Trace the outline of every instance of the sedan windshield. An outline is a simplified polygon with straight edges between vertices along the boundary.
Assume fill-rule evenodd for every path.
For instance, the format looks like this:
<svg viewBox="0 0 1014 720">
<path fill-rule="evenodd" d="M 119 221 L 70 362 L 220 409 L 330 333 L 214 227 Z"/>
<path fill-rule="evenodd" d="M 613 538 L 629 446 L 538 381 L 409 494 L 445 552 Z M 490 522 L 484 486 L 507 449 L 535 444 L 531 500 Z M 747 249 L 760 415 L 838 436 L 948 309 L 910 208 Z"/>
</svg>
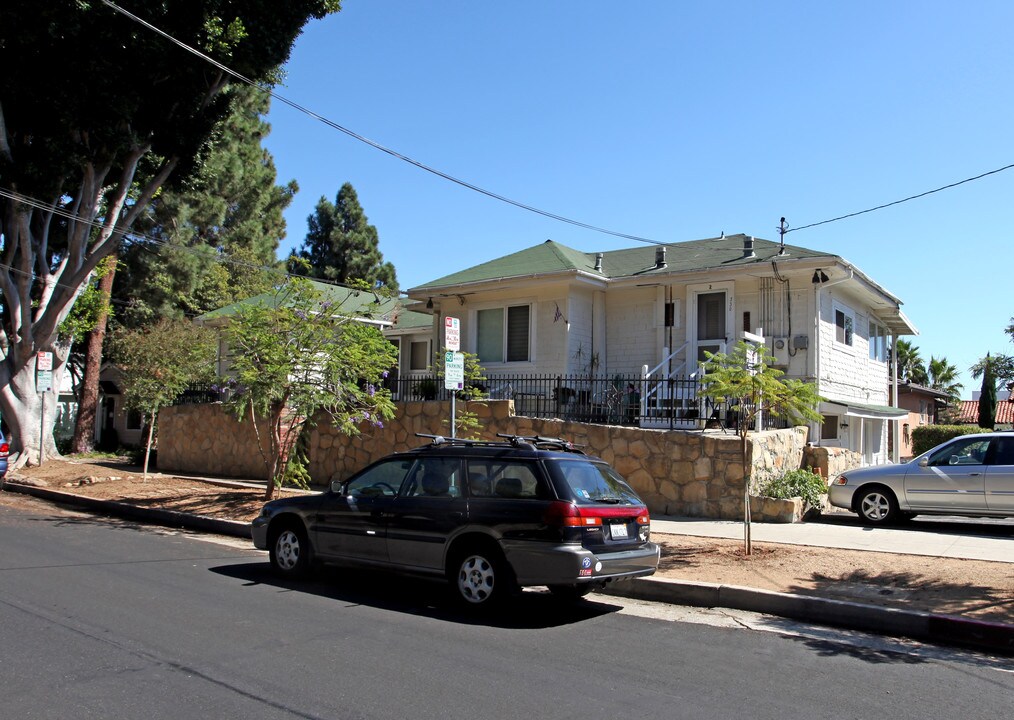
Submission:
<svg viewBox="0 0 1014 720">
<path fill-rule="evenodd" d="M 587 460 L 553 460 L 546 463 L 550 473 L 558 484 L 560 480 L 570 488 L 571 494 L 578 504 L 605 503 L 641 504 L 640 499 L 620 475 L 606 463 Z"/>
</svg>

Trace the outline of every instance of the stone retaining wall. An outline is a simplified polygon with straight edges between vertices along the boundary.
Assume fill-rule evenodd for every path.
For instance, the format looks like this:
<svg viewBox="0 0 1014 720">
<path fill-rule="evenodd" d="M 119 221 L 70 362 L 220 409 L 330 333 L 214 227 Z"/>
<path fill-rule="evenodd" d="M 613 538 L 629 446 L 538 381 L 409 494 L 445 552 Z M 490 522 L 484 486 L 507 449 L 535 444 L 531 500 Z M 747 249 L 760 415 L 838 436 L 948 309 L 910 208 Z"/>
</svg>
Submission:
<svg viewBox="0 0 1014 720">
<path fill-rule="evenodd" d="M 609 462 L 630 482 L 654 514 L 733 519 L 742 518 L 743 478 L 739 436 L 719 431 L 672 431 L 598 425 L 514 416 L 512 400 L 457 404 L 458 413 L 467 409 L 478 416 L 482 439 L 495 439 L 497 433 L 565 438 Z M 266 471 L 249 423 L 239 423 L 218 404 L 166 408 L 159 414 L 159 470 L 243 477 L 265 478 Z M 415 433 L 446 435 L 449 403 L 417 401 L 398 404 L 398 415 L 381 429 L 364 425 L 362 434 L 349 439 L 323 421 L 311 433 L 307 467 L 314 484 L 324 485 L 331 480 L 345 478 L 366 465 L 394 451 L 407 449 L 426 442 Z M 803 427 L 750 434 L 746 450 L 752 463 L 752 490 L 766 480 L 802 465 L 807 432 Z M 790 501 L 767 502 L 772 499 L 757 498 L 751 503 L 754 520 L 784 521 L 799 518 Z"/>
</svg>

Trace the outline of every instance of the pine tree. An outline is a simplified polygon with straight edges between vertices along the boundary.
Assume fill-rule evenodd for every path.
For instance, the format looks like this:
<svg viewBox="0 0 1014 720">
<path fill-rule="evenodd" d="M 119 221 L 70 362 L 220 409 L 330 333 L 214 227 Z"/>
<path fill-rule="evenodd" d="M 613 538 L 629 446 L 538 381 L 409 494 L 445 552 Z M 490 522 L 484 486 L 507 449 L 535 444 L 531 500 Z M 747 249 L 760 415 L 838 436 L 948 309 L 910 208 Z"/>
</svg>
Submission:
<svg viewBox="0 0 1014 720">
<path fill-rule="evenodd" d="M 288 262 L 289 272 L 344 284 L 354 280 L 363 280 L 376 287 L 384 287 L 393 293 L 398 291 L 395 267 L 389 262 L 385 262 L 379 248 L 379 236 L 376 228 L 368 223 L 368 219 L 359 202 L 356 190 L 347 181 L 340 189 L 333 204 L 322 196 L 313 214 L 308 217 L 308 232 L 300 251 L 290 256 Z"/>
</svg>

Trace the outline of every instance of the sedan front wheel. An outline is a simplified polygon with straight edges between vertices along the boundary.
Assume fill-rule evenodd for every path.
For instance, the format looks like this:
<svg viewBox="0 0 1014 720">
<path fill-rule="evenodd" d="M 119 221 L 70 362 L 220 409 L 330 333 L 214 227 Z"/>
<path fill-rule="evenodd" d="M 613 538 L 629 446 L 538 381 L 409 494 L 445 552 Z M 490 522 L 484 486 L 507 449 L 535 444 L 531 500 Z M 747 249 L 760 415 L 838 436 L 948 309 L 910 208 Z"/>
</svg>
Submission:
<svg viewBox="0 0 1014 720">
<path fill-rule="evenodd" d="M 873 525 L 883 525 L 892 523 L 897 519 L 899 512 L 897 500 L 891 491 L 883 487 L 877 486 L 862 490 L 857 503 L 858 514 L 863 522 Z"/>
</svg>

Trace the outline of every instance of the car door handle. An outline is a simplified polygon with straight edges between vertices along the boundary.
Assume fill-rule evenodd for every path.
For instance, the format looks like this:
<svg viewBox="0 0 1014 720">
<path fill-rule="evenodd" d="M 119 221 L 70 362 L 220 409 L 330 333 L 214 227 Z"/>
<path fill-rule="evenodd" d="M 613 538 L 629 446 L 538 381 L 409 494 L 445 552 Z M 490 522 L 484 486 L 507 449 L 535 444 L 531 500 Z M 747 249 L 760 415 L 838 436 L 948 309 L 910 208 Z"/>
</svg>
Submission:
<svg viewBox="0 0 1014 720">
<path fill-rule="evenodd" d="M 981 475 L 982 474 L 978 472 L 974 472 L 968 474 L 969 477 L 973 477 Z"/>
<path fill-rule="evenodd" d="M 449 518 L 455 521 L 461 521 L 464 517 L 464 512 L 449 512 Z"/>
</svg>

